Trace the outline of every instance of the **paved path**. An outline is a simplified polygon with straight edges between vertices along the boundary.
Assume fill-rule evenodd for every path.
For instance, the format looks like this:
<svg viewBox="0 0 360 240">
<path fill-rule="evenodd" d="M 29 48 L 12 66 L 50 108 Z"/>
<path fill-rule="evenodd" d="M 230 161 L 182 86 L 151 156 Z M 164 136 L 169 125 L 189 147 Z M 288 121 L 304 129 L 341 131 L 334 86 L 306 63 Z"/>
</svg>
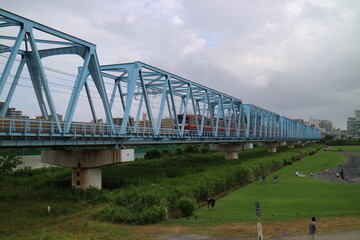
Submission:
<svg viewBox="0 0 360 240">
<path fill-rule="evenodd" d="M 318 240 L 359 240 L 360 238 L 360 231 L 345 231 L 347 232 L 343 232 L 331 234 L 321 234 L 323 233 L 318 234 Z M 312 238 L 308 235 L 304 236 L 286 237 L 282 238 L 280 237 L 266 238 L 266 240 L 308 240 Z"/>
<path fill-rule="evenodd" d="M 355 184 L 360 184 L 360 152 L 337 152 L 347 157 L 347 161 L 343 164 L 332 168 L 329 168 L 327 174 L 323 173 L 315 173 L 314 178 L 322 180 L 338 182 L 342 182 L 341 177 L 337 178 L 335 175 L 337 171 L 338 171 L 342 168 L 345 174 L 345 176 L 346 180 L 343 182 Z"/>
<path fill-rule="evenodd" d="M 256 238 L 246 239 L 240 239 L 232 237 L 212 237 L 200 234 L 162 234 L 157 236 L 161 239 L 172 240 L 251 240 Z M 318 240 L 359 240 L 360 238 L 360 231 L 348 231 L 344 232 L 330 234 L 326 234 L 320 233 L 318 236 Z M 308 240 L 312 238 L 308 235 L 304 235 L 302 236 L 296 236 L 288 237 L 284 236 L 280 237 L 276 237 L 266 238 L 266 236 L 264 236 L 266 240 Z"/>
</svg>

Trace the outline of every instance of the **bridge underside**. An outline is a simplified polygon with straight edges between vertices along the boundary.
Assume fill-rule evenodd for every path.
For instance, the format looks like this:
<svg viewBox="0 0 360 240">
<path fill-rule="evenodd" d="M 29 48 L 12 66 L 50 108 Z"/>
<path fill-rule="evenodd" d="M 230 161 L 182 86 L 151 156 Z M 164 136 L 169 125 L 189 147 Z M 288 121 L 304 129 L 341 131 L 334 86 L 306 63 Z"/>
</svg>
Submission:
<svg viewBox="0 0 360 240">
<path fill-rule="evenodd" d="M 112 147 L 121 146 L 141 145 L 162 144 L 184 144 L 207 143 L 237 143 L 258 142 L 262 142 L 285 141 L 282 139 L 273 139 L 265 140 L 267 139 L 245 138 L 241 139 L 241 138 L 234 139 L 222 138 L 215 139 L 207 138 L 127 138 L 129 137 L 122 138 L 100 139 L 102 138 L 84 139 L 72 139 L 71 137 L 67 138 L 62 137 L 58 139 L 54 138 L 50 139 L 28 138 L 24 139 L 12 137 L 8 139 L 4 138 L 0 139 L 0 147 L 6 148 L 19 147 L 35 148 L 40 147 L 50 148 L 57 147 L 85 147 L 108 146 Z M 298 141 L 298 139 L 287 139 L 287 141 Z"/>
</svg>

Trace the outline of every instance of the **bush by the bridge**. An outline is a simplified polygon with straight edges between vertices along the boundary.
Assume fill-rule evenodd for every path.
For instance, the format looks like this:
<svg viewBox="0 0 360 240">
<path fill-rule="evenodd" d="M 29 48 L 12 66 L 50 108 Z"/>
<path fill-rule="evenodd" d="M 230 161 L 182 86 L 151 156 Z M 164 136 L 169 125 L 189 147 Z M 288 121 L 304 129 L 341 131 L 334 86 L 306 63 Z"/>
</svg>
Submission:
<svg viewBox="0 0 360 240">
<path fill-rule="evenodd" d="M 176 206 L 180 209 L 182 217 L 186 217 L 191 216 L 194 211 L 196 208 L 196 201 L 193 199 L 185 197 L 183 197 L 178 200 Z"/>
<path fill-rule="evenodd" d="M 12 172 L 13 172 L 17 165 L 21 164 L 22 162 L 21 157 L 18 156 L 10 152 L 5 151 L 1 150 L 3 151 L 0 151 L 0 177 L 1 177 Z"/>
<path fill-rule="evenodd" d="M 145 159 L 153 159 L 160 158 L 161 156 L 161 152 L 157 149 L 153 148 L 149 150 L 145 153 L 144 158 Z"/>
</svg>

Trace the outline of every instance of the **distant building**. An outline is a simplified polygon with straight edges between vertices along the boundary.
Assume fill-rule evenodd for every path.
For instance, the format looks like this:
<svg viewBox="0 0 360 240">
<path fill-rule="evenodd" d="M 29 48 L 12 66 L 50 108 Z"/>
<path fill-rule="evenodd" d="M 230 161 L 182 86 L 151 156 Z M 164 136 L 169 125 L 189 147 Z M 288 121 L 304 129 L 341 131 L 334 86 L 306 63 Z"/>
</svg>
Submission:
<svg viewBox="0 0 360 240">
<path fill-rule="evenodd" d="M 149 132 L 150 125 L 150 121 L 148 120 L 147 119 L 147 114 L 145 113 L 143 113 L 143 116 L 141 121 L 139 121 L 138 126 L 138 132 Z"/>
<path fill-rule="evenodd" d="M 58 119 L 59 121 L 63 121 L 63 115 L 59 114 L 57 114 Z M 45 117 L 41 115 L 42 116 L 37 116 L 36 119 L 40 119 L 45 120 L 47 119 Z M 49 115 L 49 119 L 47 120 L 52 121 L 53 119 L 52 115 Z"/>
<path fill-rule="evenodd" d="M 334 133 L 334 129 L 333 124 L 331 121 L 327 120 L 321 120 L 315 119 L 311 117 L 310 118 L 308 124 L 310 126 L 314 128 L 318 129 L 324 134 L 332 134 Z"/>
<path fill-rule="evenodd" d="M 173 119 L 167 118 L 163 118 L 161 124 L 161 128 L 164 129 L 173 129 L 175 128 L 175 124 Z"/>
<path fill-rule="evenodd" d="M 319 126 L 321 131 L 327 134 L 333 134 L 333 123 L 331 121 L 327 120 L 320 120 L 319 122 Z"/>
<path fill-rule="evenodd" d="M 24 119 L 28 119 L 29 117 L 25 115 L 23 115 L 22 111 L 12 107 L 9 107 L 6 112 L 5 117 L 10 118 Z M 4 102 L 0 102 L 0 111 L 2 111 L 4 104 Z"/>
<path fill-rule="evenodd" d="M 360 110 L 355 110 L 355 117 L 349 117 L 347 123 L 347 135 L 350 137 L 356 138 L 360 138 Z"/>
<path fill-rule="evenodd" d="M 308 122 L 308 125 L 311 127 L 315 128 L 320 129 L 320 123 L 319 125 L 320 120 L 315 119 L 311 117 L 310 118 Z"/>
<path fill-rule="evenodd" d="M 113 121 L 115 125 L 122 125 L 123 119 L 124 118 L 113 118 Z M 135 123 L 134 118 L 130 116 L 129 118 L 129 122 L 131 127 L 134 127 Z"/>
</svg>

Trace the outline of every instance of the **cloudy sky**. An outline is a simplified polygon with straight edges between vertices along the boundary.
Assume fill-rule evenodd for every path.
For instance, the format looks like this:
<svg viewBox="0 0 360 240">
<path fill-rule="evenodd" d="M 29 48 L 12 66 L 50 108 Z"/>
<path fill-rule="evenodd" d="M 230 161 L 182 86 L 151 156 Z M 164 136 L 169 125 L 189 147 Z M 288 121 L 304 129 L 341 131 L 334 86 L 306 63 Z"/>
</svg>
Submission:
<svg viewBox="0 0 360 240">
<path fill-rule="evenodd" d="M 356 0 L 201 0 L 133 0 L 76 1 L 72 0 L 53 1 L 38 0 L 0 0 L 1 8 L 96 44 L 100 65 L 137 61 L 141 61 L 189 79 L 241 99 L 246 103 L 252 103 L 291 118 L 302 118 L 308 121 L 309 117 L 332 120 L 335 126 L 346 130 L 346 118 L 354 115 L 354 110 L 360 108 L 360 1 Z"/>
</svg>

